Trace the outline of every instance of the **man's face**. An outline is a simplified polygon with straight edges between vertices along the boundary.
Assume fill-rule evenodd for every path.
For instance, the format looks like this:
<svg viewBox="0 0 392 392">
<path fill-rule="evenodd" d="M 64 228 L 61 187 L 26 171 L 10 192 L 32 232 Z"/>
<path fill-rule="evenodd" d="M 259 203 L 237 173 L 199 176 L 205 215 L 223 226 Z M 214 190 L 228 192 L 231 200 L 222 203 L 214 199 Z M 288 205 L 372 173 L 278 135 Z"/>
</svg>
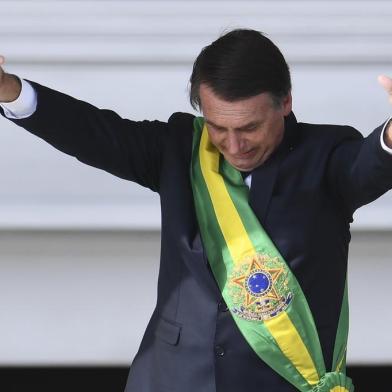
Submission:
<svg viewBox="0 0 392 392">
<path fill-rule="evenodd" d="M 207 85 L 201 84 L 199 93 L 200 97 L 201 107 L 211 141 L 230 164 L 240 171 L 250 171 L 264 163 L 281 142 L 284 134 L 284 117 L 291 113 L 292 103 L 290 92 L 283 100 L 279 108 L 273 102 L 269 93 L 262 93 L 253 97 L 233 102 L 229 102 L 217 97 Z"/>
</svg>

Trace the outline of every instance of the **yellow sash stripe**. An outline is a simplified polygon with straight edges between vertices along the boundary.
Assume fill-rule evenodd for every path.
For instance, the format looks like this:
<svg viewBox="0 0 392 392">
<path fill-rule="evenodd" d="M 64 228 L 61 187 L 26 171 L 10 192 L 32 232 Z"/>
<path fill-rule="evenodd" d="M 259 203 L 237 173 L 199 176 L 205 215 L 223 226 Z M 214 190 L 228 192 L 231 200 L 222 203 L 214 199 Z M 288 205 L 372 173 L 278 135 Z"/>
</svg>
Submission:
<svg viewBox="0 0 392 392">
<path fill-rule="evenodd" d="M 201 138 L 200 145 L 200 162 L 201 170 L 211 198 L 213 207 L 221 230 L 234 263 L 238 263 L 248 256 L 254 255 L 256 251 L 247 233 L 236 208 L 229 194 L 222 177 L 219 173 L 219 154 L 208 138 L 206 127 L 204 127 Z M 318 383 L 319 379 L 315 365 L 306 347 L 296 329 L 287 315 L 286 312 L 282 312 L 280 315 L 264 322 L 269 331 L 286 357 L 292 362 L 302 376 L 306 379 L 309 384 L 314 385 Z"/>
<path fill-rule="evenodd" d="M 256 253 L 255 249 L 245 229 L 237 210 L 232 201 L 222 177 L 219 173 L 219 154 L 216 149 L 209 140 L 207 131 L 204 125 L 200 143 L 200 164 L 203 176 L 208 189 L 220 228 L 227 245 L 233 261 L 235 264 L 243 260 L 245 257 L 253 255 Z"/>
<path fill-rule="evenodd" d="M 264 321 L 264 325 L 266 326 L 281 350 L 297 369 L 302 376 L 306 379 L 309 384 L 314 385 L 319 382 L 319 377 L 312 358 L 309 353 L 298 332 L 286 312 L 282 312 L 281 314 L 273 318 Z"/>
</svg>

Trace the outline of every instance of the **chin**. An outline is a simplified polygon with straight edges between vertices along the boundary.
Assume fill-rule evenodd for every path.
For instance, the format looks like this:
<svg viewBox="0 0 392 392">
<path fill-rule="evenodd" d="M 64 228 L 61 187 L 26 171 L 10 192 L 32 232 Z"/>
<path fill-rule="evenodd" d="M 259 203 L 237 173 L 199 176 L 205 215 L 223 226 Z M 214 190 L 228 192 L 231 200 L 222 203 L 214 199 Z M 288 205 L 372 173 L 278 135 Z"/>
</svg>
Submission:
<svg viewBox="0 0 392 392">
<path fill-rule="evenodd" d="M 254 165 L 250 164 L 251 163 L 245 164 L 236 164 L 229 162 L 233 167 L 240 171 L 250 171 L 254 169 Z"/>
</svg>

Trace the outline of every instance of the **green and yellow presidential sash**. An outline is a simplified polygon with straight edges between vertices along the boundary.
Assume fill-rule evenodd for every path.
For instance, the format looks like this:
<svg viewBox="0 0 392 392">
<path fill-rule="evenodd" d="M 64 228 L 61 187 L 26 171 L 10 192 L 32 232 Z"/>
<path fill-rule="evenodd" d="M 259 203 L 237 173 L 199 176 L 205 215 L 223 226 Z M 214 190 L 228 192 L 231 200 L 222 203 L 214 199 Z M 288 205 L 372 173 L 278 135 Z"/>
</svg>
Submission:
<svg viewBox="0 0 392 392">
<path fill-rule="evenodd" d="M 313 318 L 302 289 L 280 253 L 264 230 L 248 203 L 248 188 L 244 183 L 241 173 L 229 164 L 210 141 L 202 116 L 194 119 L 194 129 L 191 176 L 196 212 L 204 247 L 214 276 L 236 324 L 250 346 L 262 360 L 302 392 L 352 392 L 354 388 L 351 381 L 345 374 L 345 363 L 348 328 L 348 316 L 347 287 L 345 291 L 336 339 L 333 358 L 333 368 L 331 372 L 326 372 L 321 346 Z"/>
</svg>

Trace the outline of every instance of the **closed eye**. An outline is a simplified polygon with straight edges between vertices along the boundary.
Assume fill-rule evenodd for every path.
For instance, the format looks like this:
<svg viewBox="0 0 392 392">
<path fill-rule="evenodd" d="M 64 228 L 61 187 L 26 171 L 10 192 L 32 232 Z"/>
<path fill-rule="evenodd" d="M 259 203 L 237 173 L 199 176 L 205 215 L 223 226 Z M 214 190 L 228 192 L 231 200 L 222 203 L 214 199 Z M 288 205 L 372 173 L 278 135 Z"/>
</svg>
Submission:
<svg viewBox="0 0 392 392">
<path fill-rule="evenodd" d="M 250 132 L 248 133 L 255 131 L 259 129 L 260 124 L 257 124 L 244 128 L 237 129 L 241 132 Z"/>
</svg>

